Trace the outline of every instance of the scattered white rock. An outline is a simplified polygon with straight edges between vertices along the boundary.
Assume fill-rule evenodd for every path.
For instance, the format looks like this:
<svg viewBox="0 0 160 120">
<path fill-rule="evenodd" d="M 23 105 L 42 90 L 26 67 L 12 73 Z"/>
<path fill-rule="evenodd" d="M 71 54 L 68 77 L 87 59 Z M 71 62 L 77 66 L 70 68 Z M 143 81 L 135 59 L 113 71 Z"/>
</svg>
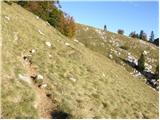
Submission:
<svg viewBox="0 0 160 120">
<path fill-rule="evenodd" d="M 105 32 L 101 30 L 97 29 L 95 31 L 99 34 L 103 41 L 104 38 L 105 40 L 105 35 L 104 37 L 105 33 Z"/>
<path fill-rule="evenodd" d="M 152 67 L 153 66 L 147 63 L 145 63 L 145 67 L 146 71 L 151 72 Z"/>
<path fill-rule="evenodd" d="M 31 84 L 31 80 L 29 76 L 20 74 L 18 74 L 19 79 L 28 83 Z"/>
<path fill-rule="evenodd" d="M 18 32 L 14 32 L 14 40 L 17 41 L 18 39 Z"/>
<path fill-rule="evenodd" d="M 112 54 L 113 53 L 118 56 L 121 54 L 120 52 L 116 50 L 111 48 L 110 50 Z"/>
<path fill-rule="evenodd" d="M 112 59 L 114 57 L 110 54 L 109 53 L 109 58 Z"/>
<path fill-rule="evenodd" d="M 39 74 L 38 76 L 37 74 L 37 79 L 39 80 L 43 80 L 43 76 Z"/>
<path fill-rule="evenodd" d="M 74 82 L 76 82 L 76 79 L 72 77 L 69 78 L 69 79 Z"/>
<path fill-rule="evenodd" d="M 105 74 L 103 72 L 102 76 L 105 77 Z"/>
<path fill-rule="evenodd" d="M 109 43 L 112 43 L 112 40 L 109 40 Z"/>
<path fill-rule="evenodd" d="M 43 84 L 39 87 L 44 88 L 48 87 L 47 86 L 47 84 Z"/>
<path fill-rule="evenodd" d="M 36 15 L 36 19 L 39 19 L 38 15 L 37 17 Z"/>
<path fill-rule="evenodd" d="M 32 54 L 36 52 L 36 50 L 35 49 L 31 49 L 30 52 L 31 54 L 32 52 Z"/>
<path fill-rule="evenodd" d="M 49 47 L 51 47 L 51 43 L 49 42 L 45 42 L 45 44 Z"/>
<path fill-rule="evenodd" d="M 136 77 L 143 75 L 138 71 L 135 69 L 134 70 L 131 74 L 130 72 L 130 74 L 135 76 Z"/>
<path fill-rule="evenodd" d="M 138 112 L 138 115 L 140 119 L 143 119 L 144 117 L 142 113 L 140 112 Z"/>
<path fill-rule="evenodd" d="M 85 30 L 83 31 L 88 31 L 89 28 L 87 27 L 83 29 Z"/>
<path fill-rule="evenodd" d="M 73 40 L 78 43 L 80 42 L 76 39 Z"/>
<path fill-rule="evenodd" d="M 138 61 L 133 55 L 132 57 L 130 53 L 127 54 L 129 54 L 127 60 L 131 63 L 135 63 L 133 64 L 138 65 Z"/>
<path fill-rule="evenodd" d="M 47 26 L 51 26 L 50 25 L 47 21 L 46 24 Z"/>
<path fill-rule="evenodd" d="M 131 54 L 132 53 L 128 52 L 128 56 L 131 56 Z"/>
<path fill-rule="evenodd" d="M 40 30 L 37 31 L 42 35 L 46 35 Z"/>
<path fill-rule="evenodd" d="M 144 50 L 143 53 L 145 55 L 146 55 L 150 52 Z"/>
<path fill-rule="evenodd" d="M 48 58 L 52 58 L 52 55 L 51 54 L 47 55 L 50 57 Z"/>
<path fill-rule="evenodd" d="M 141 76 L 141 73 L 139 72 L 138 72 L 133 76 L 139 77 L 137 76 Z"/>
<path fill-rule="evenodd" d="M 69 43 L 65 43 L 66 46 L 70 46 L 70 44 Z"/>
<path fill-rule="evenodd" d="M 5 15 L 5 20 L 6 18 L 9 22 L 10 18 L 11 17 L 6 16 Z"/>
</svg>

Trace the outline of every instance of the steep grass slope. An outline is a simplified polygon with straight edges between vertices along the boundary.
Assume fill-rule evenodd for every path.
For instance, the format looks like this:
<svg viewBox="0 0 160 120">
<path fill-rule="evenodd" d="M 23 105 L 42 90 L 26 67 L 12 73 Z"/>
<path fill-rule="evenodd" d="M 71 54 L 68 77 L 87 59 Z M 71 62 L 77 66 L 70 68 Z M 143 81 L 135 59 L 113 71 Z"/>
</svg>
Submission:
<svg viewBox="0 0 160 120">
<path fill-rule="evenodd" d="M 1 2 L 2 6 L 2 39 L 3 37 L 2 56 L 2 111 L 1 118 L 158 118 L 158 93 L 154 91 L 142 82 L 132 76 L 121 66 L 113 62 L 104 56 L 87 48 L 81 43 L 77 41 L 72 41 L 65 37 L 47 23 L 37 17 L 31 13 L 18 6 L 15 4 L 9 5 Z M 34 74 L 39 75 L 35 80 L 30 78 Z"/>
<path fill-rule="evenodd" d="M 132 70 L 124 63 L 124 60 L 127 60 L 129 55 L 136 59 L 139 59 L 140 56 L 145 50 L 146 54 L 146 61 L 145 59 L 146 64 L 146 68 L 148 68 L 150 72 L 155 72 L 155 69 L 158 64 L 158 47 L 152 44 L 139 39 L 136 39 L 118 34 L 113 33 L 108 31 L 106 33 L 104 30 L 95 28 L 85 25 L 77 24 L 76 39 L 83 43 L 86 47 L 90 48 L 90 49 L 100 53 L 109 58 L 113 60 L 123 66 L 130 71 Z"/>
</svg>

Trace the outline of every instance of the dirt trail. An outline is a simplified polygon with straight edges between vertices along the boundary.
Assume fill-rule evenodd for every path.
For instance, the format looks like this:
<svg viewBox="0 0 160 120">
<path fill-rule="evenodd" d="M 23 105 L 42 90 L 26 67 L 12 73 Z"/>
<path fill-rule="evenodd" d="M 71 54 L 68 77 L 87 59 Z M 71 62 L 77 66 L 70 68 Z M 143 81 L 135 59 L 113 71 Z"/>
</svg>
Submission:
<svg viewBox="0 0 160 120">
<path fill-rule="evenodd" d="M 35 92 L 36 96 L 36 99 L 34 104 L 35 108 L 37 108 L 40 119 L 41 118 L 51 119 L 52 118 L 51 114 L 54 109 L 54 106 L 51 100 L 47 97 L 45 93 L 42 89 L 37 87 L 33 85 L 32 87 Z"/>
<path fill-rule="evenodd" d="M 53 106 L 55 106 L 50 98 L 46 96 L 46 94 L 43 88 L 39 87 L 34 83 L 33 83 L 32 79 L 30 79 L 32 84 L 30 84 L 30 85 L 35 93 L 36 97 L 34 104 L 34 107 L 37 109 L 38 113 L 38 114 L 40 118 L 51 119 L 52 117 L 51 113 L 52 113 L 55 107 Z M 29 62 L 23 59 L 22 62 L 22 63 L 24 66 L 26 70 L 28 76 L 30 77 L 36 75 L 37 75 L 37 66 L 36 68 L 34 64 L 33 66 L 30 62 L 32 61 Z M 45 82 L 44 78 L 43 81 L 44 82 Z"/>
</svg>

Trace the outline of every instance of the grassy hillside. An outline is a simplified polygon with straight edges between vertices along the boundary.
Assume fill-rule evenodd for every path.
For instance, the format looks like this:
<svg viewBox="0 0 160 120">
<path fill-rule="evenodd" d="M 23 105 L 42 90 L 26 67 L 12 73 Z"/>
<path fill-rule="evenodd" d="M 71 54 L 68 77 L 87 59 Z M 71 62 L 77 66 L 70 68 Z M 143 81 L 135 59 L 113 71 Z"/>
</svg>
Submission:
<svg viewBox="0 0 160 120">
<path fill-rule="evenodd" d="M 148 87 L 145 83 L 134 77 L 122 66 L 117 64 L 103 55 L 93 51 L 84 46 L 83 44 L 75 40 L 71 40 L 65 37 L 47 23 L 26 10 L 15 4 L 9 5 L 2 2 L 2 10 L 1 14 L 2 18 L 2 37 L 3 41 L 2 52 L 2 108 L 1 118 L 158 118 L 158 93 Z M 35 79 L 30 79 L 35 77 L 35 73 L 38 77 Z"/>
<path fill-rule="evenodd" d="M 109 58 L 110 58 L 121 65 L 122 65 L 127 69 L 130 71 L 132 70 L 124 63 L 124 60 L 128 60 L 127 59 L 129 55 L 134 57 L 135 59 L 139 59 L 140 56 L 144 51 L 147 52 L 146 57 L 145 56 L 146 60 L 147 67 L 149 66 L 151 72 L 155 72 L 156 67 L 158 64 L 158 47 L 152 44 L 139 39 L 132 38 L 122 35 L 113 33 L 108 31 L 106 32 L 100 29 L 95 28 L 85 25 L 77 24 L 77 26 L 76 39 L 83 43 L 86 47 L 90 48 L 90 49 L 100 53 Z"/>
</svg>

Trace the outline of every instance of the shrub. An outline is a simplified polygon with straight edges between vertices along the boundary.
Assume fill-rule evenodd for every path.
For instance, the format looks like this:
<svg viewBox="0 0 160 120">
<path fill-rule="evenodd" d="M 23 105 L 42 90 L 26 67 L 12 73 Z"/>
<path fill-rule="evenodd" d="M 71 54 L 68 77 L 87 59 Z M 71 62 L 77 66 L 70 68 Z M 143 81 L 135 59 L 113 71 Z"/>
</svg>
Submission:
<svg viewBox="0 0 160 120">
<path fill-rule="evenodd" d="M 120 29 L 118 29 L 117 33 L 123 35 L 124 34 L 124 30 Z"/>
<path fill-rule="evenodd" d="M 145 65 L 145 59 L 143 54 L 141 54 L 140 58 L 138 60 L 138 70 L 142 72 L 143 70 L 144 72 L 145 67 L 144 63 Z"/>
</svg>

